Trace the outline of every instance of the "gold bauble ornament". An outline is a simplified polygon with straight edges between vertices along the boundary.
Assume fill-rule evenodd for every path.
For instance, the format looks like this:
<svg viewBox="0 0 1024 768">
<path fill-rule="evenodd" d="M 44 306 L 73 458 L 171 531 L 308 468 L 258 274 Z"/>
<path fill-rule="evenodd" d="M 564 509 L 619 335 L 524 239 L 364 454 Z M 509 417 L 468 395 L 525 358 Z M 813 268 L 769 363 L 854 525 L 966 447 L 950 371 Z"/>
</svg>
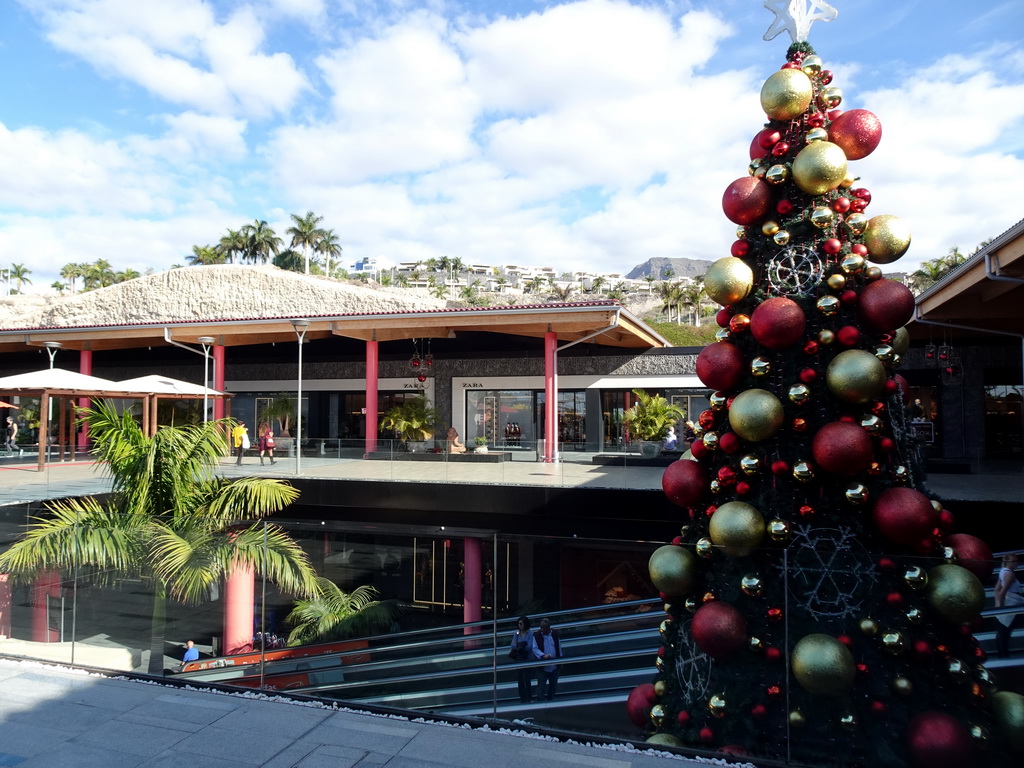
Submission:
<svg viewBox="0 0 1024 768">
<path fill-rule="evenodd" d="M 725 409 L 728 401 L 728 397 L 724 393 L 716 391 L 710 395 L 709 402 L 711 409 L 715 411 L 720 411 Z"/>
<path fill-rule="evenodd" d="M 704 445 L 708 450 L 713 451 L 717 450 L 719 443 L 719 436 L 716 432 L 710 431 L 704 434 L 701 439 Z"/>
<path fill-rule="evenodd" d="M 819 298 L 816 303 L 816 307 L 819 312 L 826 317 L 833 316 L 839 311 L 840 305 L 839 299 L 835 296 L 827 295 Z"/>
<path fill-rule="evenodd" d="M 790 527 L 789 523 L 781 519 L 774 519 L 768 522 L 767 530 L 769 535 L 772 540 L 780 542 L 787 540 L 790 535 Z"/>
<path fill-rule="evenodd" d="M 910 340 L 909 333 L 905 327 L 901 327 L 896 330 L 892 344 L 893 347 L 896 353 L 903 356 L 908 351 L 910 344 Z"/>
<path fill-rule="evenodd" d="M 736 232 L 736 239 L 746 239 L 747 235 L 745 226 L 738 226 Z"/>
<path fill-rule="evenodd" d="M 873 354 L 884 364 L 891 364 L 895 357 L 895 351 L 893 347 L 889 345 L 883 344 L 876 346 L 873 350 Z"/>
<path fill-rule="evenodd" d="M 789 168 L 785 165 L 781 164 L 777 164 L 770 167 L 765 174 L 765 181 L 770 184 L 777 185 L 784 183 L 789 179 L 790 173 Z"/>
<path fill-rule="evenodd" d="M 660 672 L 665 672 L 666 668 L 666 662 L 664 658 L 659 656 L 655 658 L 655 663 L 656 669 Z"/>
<path fill-rule="evenodd" d="M 755 574 L 748 574 L 741 579 L 741 589 L 746 596 L 759 597 L 763 592 L 763 585 L 760 577 Z"/>
<path fill-rule="evenodd" d="M 826 370 L 826 382 L 829 389 L 839 399 L 852 404 L 862 404 L 879 398 L 885 386 L 887 375 L 885 367 L 876 357 L 866 350 L 850 349 L 840 353 L 830 362 Z"/>
<path fill-rule="evenodd" d="M 970 621 L 976 617 L 984 605 L 985 593 L 982 583 L 973 573 L 958 565 L 944 563 L 929 569 L 926 596 L 929 606 L 940 616 L 947 621 L 958 624 Z"/>
<path fill-rule="evenodd" d="M 697 555 L 703 558 L 710 558 L 714 551 L 714 545 L 710 538 L 702 537 L 695 543 L 695 551 Z"/>
<path fill-rule="evenodd" d="M 911 243 L 911 232 L 908 224 L 898 217 L 890 215 L 879 215 L 870 219 L 864 232 L 863 241 L 869 252 L 868 257 L 873 263 L 887 264 L 895 261 L 904 255 Z"/>
<path fill-rule="evenodd" d="M 761 107 L 767 116 L 775 120 L 789 121 L 801 116 L 810 104 L 813 97 L 813 86 L 810 79 L 803 71 L 796 69 L 782 69 L 772 74 L 763 85 L 760 96 Z"/>
<path fill-rule="evenodd" d="M 761 158 L 754 158 L 748 166 L 748 175 L 754 176 L 758 169 L 762 166 L 762 162 L 763 162 Z"/>
<path fill-rule="evenodd" d="M 696 558 L 689 550 L 679 546 L 667 545 L 657 548 L 649 559 L 649 571 L 652 582 L 659 591 L 669 595 L 683 595 L 689 591 L 697 574 L 698 566 Z"/>
<path fill-rule="evenodd" d="M 894 692 L 903 697 L 910 697 L 913 693 L 913 684 L 908 678 L 902 677 L 898 677 L 893 680 L 892 685 Z"/>
<path fill-rule="evenodd" d="M 864 232 L 868 224 L 868 220 L 867 216 L 861 213 L 854 213 L 848 215 L 845 220 L 845 224 L 847 228 L 852 235 L 859 236 Z"/>
<path fill-rule="evenodd" d="M 760 512 L 753 506 L 744 502 L 732 501 L 719 506 L 712 516 L 709 523 L 709 535 L 715 545 L 722 546 L 725 553 L 731 556 L 746 556 L 761 544 L 765 531 L 765 522 Z"/>
<path fill-rule="evenodd" d="M 847 486 L 844 490 L 844 495 L 849 503 L 860 505 L 865 503 L 868 499 L 869 495 L 866 487 L 862 483 L 855 482 Z"/>
<path fill-rule="evenodd" d="M 751 372 L 754 377 L 762 377 L 771 372 L 771 363 L 766 357 L 758 356 L 751 361 Z"/>
<path fill-rule="evenodd" d="M 759 638 L 755 636 L 750 636 L 748 643 L 748 649 L 754 652 L 759 652 L 763 651 L 764 647 L 764 642 Z"/>
<path fill-rule="evenodd" d="M 668 639 L 670 634 L 673 629 L 673 623 L 671 619 L 664 619 L 659 626 L 659 631 L 663 639 Z"/>
<path fill-rule="evenodd" d="M 705 291 L 712 300 L 722 305 L 727 306 L 734 304 L 746 297 L 752 289 L 754 277 L 750 266 L 741 259 L 729 256 L 721 258 L 714 262 L 705 275 L 704 284 Z"/>
<path fill-rule="evenodd" d="M 806 718 L 803 713 L 798 708 L 789 713 L 788 720 L 791 727 L 798 728 L 803 728 L 806 724 Z"/>
<path fill-rule="evenodd" d="M 791 667 L 799 685 L 810 693 L 827 696 L 841 695 L 852 686 L 856 672 L 856 665 L 852 654 L 846 646 L 834 637 L 826 634 L 816 633 L 804 637 L 795 644 L 791 656 Z"/>
<path fill-rule="evenodd" d="M 847 282 L 846 276 L 841 274 L 833 274 L 826 281 L 830 290 L 839 291 L 845 289 Z"/>
<path fill-rule="evenodd" d="M 860 621 L 859 624 L 860 631 L 865 635 L 871 637 L 878 635 L 879 627 L 876 621 L 869 618 L 865 618 Z"/>
<path fill-rule="evenodd" d="M 858 177 L 852 173 L 848 172 L 844 179 L 840 183 L 840 188 L 847 189 L 853 186 L 857 181 Z"/>
<path fill-rule="evenodd" d="M 971 724 L 969 727 L 969 732 L 973 740 L 984 746 L 987 745 L 990 735 L 988 731 L 985 727 L 978 724 Z"/>
<path fill-rule="evenodd" d="M 914 590 L 919 591 L 923 589 L 927 586 L 928 580 L 927 573 L 919 566 L 914 565 L 907 568 L 904 574 L 904 581 Z"/>
<path fill-rule="evenodd" d="M 836 188 L 847 174 L 847 158 L 842 149 L 832 142 L 821 141 L 807 145 L 797 155 L 792 164 L 792 174 L 795 184 L 803 191 L 812 195 L 822 195 Z"/>
<path fill-rule="evenodd" d="M 905 649 L 905 640 L 902 634 L 898 631 L 889 631 L 883 633 L 881 639 L 882 645 L 884 649 L 893 655 L 900 655 Z"/>
<path fill-rule="evenodd" d="M 668 687 L 664 680 L 658 680 L 654 685 L 654 690 L 655 694 L 659 697 L 663 697 L 667 691 Z"/>
<path fill-rule="evenodd" d="M 841 265 L 842 270 L 847 274 L 858 274 L 864 269 L 865 261 L 863 257 L 859 255 L 854 254 L 843 258 Z"/>
<path fill-rule="evenodd" d="M 835 340 L 835 333 L 828 329 L 823 329 L 818 333 L 817 338 L 819 343 L 825 345 L 831 345 Z"/>
<path fill-rule="evenodd" d="M 831 208 L 820 206 L 813 209 L 809 217 L 812 224 L 819 229 L 828 229 L 835 223 L 835 214 Z"/>
<path fill-rule="evenodd" d="M 898 465 L 893 468 L 893 479 L 902 483 L 909 481 L 910 477 L 908 468 L 904 465 Z"/>
<path fill-rule="evenodd" d="M 798 461 L 793 465 L 792 474 L 794 478 L 800 482 L 808 482 L 814 479 L 815 473 L 813 466 L 808 461 Z"/>
<path fill-rule="evenodd" d="M 851 731 L 856 730 L 857 724 L 857 720 L 855 715 L 851 713 L 847 713 L 840 717 L 839 724 L 846 730 Z"/>
<path fill-rule="evenodd" d="M 780 225 L 775 220 L 768 220 L 762 226 L 762 233 L 767 236 L 772 236 L 780 231 Z"/>
<path fill-rule="evenodd" d="M 809 388 L 802 383 L 793 385 L 789 389 L 787 395 L 790 401 L 795 404 L 800 405 L 807 403 L 810 398 L 811 393 Z"/>
<path fill-rule="evenodd" d="M 911 608 L 906 613 L 907 620 L 910 624 L 917 625 L 921 623 L 924 619 L 924 612 L 918 608 Z"/>
<path fill-rule="evenodd" d="M 684 602 L 684 609 L 691 614 L 694 613 L 699 606 L 697 599 L 693 597 L 688 597 Z"/>
<path fill-rule="evenodd" d="M 747 454 L 740 458 L 740 467 L 742 472 L 747 475 L 756 475 L 761 471 L 762 463 L 760 457 L 752 454 Z"/>
<path fill-rule="evenodd" d="M 664 720 L 665 714 L 664 707 L 660 704 L 655 704 L 650 711 L 650 719 L 655 726 L 661 726 Z"/>
<path fill-rule="evenodd" d="M 645 743 L 657 745 L 677 747 L 683 746 L 683 742 L 671 734 L 659 732 L 652 735 L 645 740 Z"/>
<path fill-rule="evenodd" d="M 790 232 L 786 230 L 780 230 L 772 236 L 773 241 L 776 245 L 783 246 L 787 245 L 791 238 Z"/>
<path fill-rule="evenodd" d="M 715 336 L 717 341 L 723 341 L 729 338 L 732 334 L 729 328 L 719 328 L 716 332 Z"/>
<path fill-rule="evenodd" d="M 828 140 L 828 131 L 823 128 L 813 128 L 806 133 L 805 138 L 806 143 L 809 144 L 816 142 Z"/>
<path fill-rule="evenodd" d="M 954 658 L 949 660 L 947 664 L 947 671 L 952 678 L 961 684 L 967 680 L 967 666 L 959 659 Z"/>
<path fill-rule="evenodd" d="M 776 396 L 767 390 L 754 388 L 744 391 L 734 398 L 728 412 L 730 427 L 742 438 L 755 443 L 772 438 L 781 428 L 784 422 L 784 410 L 782 404 Z"/>
<path fill-rule="evenodd" d="M 711 481 L 709 485 L 709 489 L 712 494 L 719 494 L 722 489 L 721 483 L 716 479 Z"/>
<path fill-rule="evenodd" d="M 754 170 L 752 175 L 756 178 L 762 179 L 766 176 L 767 166 L 762 164 Z"/>
<path fill-rule="evenodd" d="M 815 55 L 811 55 L 806 57 L 801 63 L 801 70 L 808 76 L 813 77 L 821 73 L 823 65 L 821 58 Z"/>
<path fill-rule="evenodd" d="M 841 89 L 835 86 L 831 86 L 824 89 L 822 93 L 822 98 L 826 105 L 830 109 L 834 109 L 842 103 L 843 97 L 843 93 Z"/>
<path fill-rule="evenodd" d="M 883 274 L 881 269 L 875 265 L 864 269 L 864 276 L 867 281 L 876 281 L 882 278 Z"/>
<path fill-rule="evenodd" d="M 999 691 L 992 695 L 992 704 L 995 724 L 1014 752 L 1024 753 L 1024 696 L 1015 692 L 1005 691 Z"/>
<path fill-rule="evenodd" d="M 711 697 L 708 702 L 708 709 L 711 714 L 718 718 L 724 717 L 727 711 L 727 702 L 724 694 L 716 694 Z"/>
<path fill-rule="evenodd" d="M 873 414 L 870 414 L 861 419 L 860 426 L 871 435 L 877 435 L 881 433 L 884 425 L 883 421 L 878 416 Z"/>
</svg>

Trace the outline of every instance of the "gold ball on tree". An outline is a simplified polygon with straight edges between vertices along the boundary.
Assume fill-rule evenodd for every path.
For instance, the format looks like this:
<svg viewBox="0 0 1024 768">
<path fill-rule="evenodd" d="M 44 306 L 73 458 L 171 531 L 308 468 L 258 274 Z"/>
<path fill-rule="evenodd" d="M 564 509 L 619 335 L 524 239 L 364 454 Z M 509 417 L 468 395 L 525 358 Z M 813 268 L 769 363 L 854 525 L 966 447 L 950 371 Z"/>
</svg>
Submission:
<svg viewBox="0 0 1024 768">
<path fill-rule="evenodd" d="M 861 404 L 878 399 L 885 385 L 887 377 L 885 366 L 871 353 L 865 350 L 850 349 L 840 353 L 829 363 L 826 372 L 826 380 L 829 390 L 837 397 L 847 403 Z"/>
<path fill-rule="evenodd" d="M 750 266 L 740 259 L 732 256 L 719 259 L 713 263 L 705 275 L 704 284 L 705 291 L 712 300 L 724 306 L 728 306 L 737 303 L 747 296 L 753 287 L 754 276 Z"/>
<path fill-rule="evenodd" d="M 784 421 L 784 410 L 781 402 L 775 395 L 765 389 L 749 389 L 736 396 L 728 410 L 730 427 L 742 438 L 752 442 L 764 441 L 774 436 L 782 426 Z"/>
<path fill-rule="evenodd" d="M 658 548 L 651 556 L 649 562 L 649 571 L 653 584 L 659 591 L 669 595 L 681 595 L 686 593 L 690 590 L 697 572 L 697 561 L 694 555 L 688 550 L 679 546 L 667 545 Z"/>
<path fill-rule="evenodd" d="M 837 639 L 827 634 L 816 633 L 804 637 L 794 646 L 791 656 L 792 669 L 798 683 L 809 693 L 830 696 L 840 695 L 850 688 L 853 683 L 856 671 L 855 661 L 849 649 Z"/>
<path fill-rule="evenodd" d="M 813 86 L 809 77 L 802 70 L 784 69 L 773 73 L 763 85 L 760 96 L 761 106 L 766 115 L 773 119 L 788 121 L 800 117 L 810 104 L 813 94 Z"/>
<path fill-rule="evenodd" d="M 1024 753 L 1024 696 L 1015 692 L 1005 691 L 999 691 L 992 695 L 993 714 L 996 726 L 1009 744 L 1012 750 L 1018 753 Z"/>
<path fill-rule="evenodd" d="M 720 505 L 711 517 L 709 524 L 710 538 L 715 545 L 722 546 L 726 554 L 733 556 L 745 556 L 759 546 L 765 534 L 765 522 L 759 510 L 746 502 L 733 501 Z"/>
<path fill-rule="evenodd" d="M 908 224 L 898 217 L 891 215 L 881 215 L 870 218 L 864 231 L 863 241 L 869 252 L 868 259 L 876 263 L 887 264 L 898 260 L 909 248 L 911 241 L 911 232 Z"/>
<path fill-rule="evenodd" d="M 839 186 L 847 172 L 847 157 L 838 145 L 825 141 L 819 141 L 805 146 L 797 155 L 793 162 L 792 171 L 793 180 L 802 191 L 812 195 L 822 195 Z"/>
<path fill-rule="evenodd" d="M 957 624 L 968 622 L 976 617 L 984 605 L 985 593 L 982 583 L 973 573 L 958 565 L 943 563 L 929 570 L 927 575 L 928 581 L 926 596 L 928 604 L 937 614 L 947 621 Z"/>
</svg>

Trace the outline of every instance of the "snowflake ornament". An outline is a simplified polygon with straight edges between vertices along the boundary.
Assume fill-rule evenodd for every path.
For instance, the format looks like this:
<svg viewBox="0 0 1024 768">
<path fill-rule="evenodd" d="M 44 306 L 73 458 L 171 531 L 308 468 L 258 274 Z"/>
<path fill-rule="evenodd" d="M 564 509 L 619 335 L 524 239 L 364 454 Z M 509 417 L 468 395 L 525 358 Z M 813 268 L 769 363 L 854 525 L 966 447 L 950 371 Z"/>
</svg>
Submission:
<svg viewBox="0 0 1024 768">
<path fill-rule="evenodd" d="M 777 253 L 769 261 L 767 267 L 768 282 L 773 292 L 780 296 L 801 296 L 811 294 L 823 279 L 824 266 L 820 257 L 815 250 L 806 246 L 792 246 Z"/>
</svg>

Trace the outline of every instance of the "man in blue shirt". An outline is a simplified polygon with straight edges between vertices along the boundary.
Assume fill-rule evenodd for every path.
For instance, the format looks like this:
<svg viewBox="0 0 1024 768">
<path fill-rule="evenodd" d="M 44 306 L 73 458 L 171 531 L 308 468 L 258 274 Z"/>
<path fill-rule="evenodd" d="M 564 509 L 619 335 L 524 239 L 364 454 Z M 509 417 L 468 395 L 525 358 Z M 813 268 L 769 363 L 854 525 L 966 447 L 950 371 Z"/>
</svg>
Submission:
<svg viewBox="0 0 1024 768">
<path fill-rule="evenodd" d="M 552 631 L 549 619 L 545 618 L 540 621 L 540 629 L 531 635 L 531 650 L 536 660 L 544 660 L 561 658 L 563 654 L 557 629 Z M 554 664 L 538 669 L 538 700 L 550 700 L 554 698 L 559 671 L 559 665 Z"/>
<path fill-rule="evenodd" d="M 194 641 L 189 639 L 186 643 L 186 649 L 183 656 L 181 664 L 181 668 L 184 669 L 185 665 L 193 661 L 197 661 L 199 658 L 199 651 L 194 645 Z"/>
</svg>

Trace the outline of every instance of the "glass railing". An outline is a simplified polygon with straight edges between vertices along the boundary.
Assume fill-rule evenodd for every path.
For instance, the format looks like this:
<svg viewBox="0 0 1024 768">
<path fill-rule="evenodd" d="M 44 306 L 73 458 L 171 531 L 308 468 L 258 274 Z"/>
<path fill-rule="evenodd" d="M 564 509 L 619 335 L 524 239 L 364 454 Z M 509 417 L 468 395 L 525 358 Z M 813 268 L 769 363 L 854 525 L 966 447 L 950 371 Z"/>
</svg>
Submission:
<svg viewBox="0 0 1024 768">
<path fill-rule="evenodd" d="M 67 516 L 64 543 L 40 548 L 37 569 L 13 568 L 0 585 L 0 655 L 273 691 L 292 691 L 333 700 L 476 718 L 513 726 L 528 724 L 596 737 L 640 741 L 660 731 L 667 742 L 698 755 L 722 750 L 797 765 L 847 765 L 835 753 L 836 729 L 873 735 L 872 715 L 898 705 L 905 686 L 921 685 L 921 668 L 939 653 L 951 679 L 984 688 L 980 663 L 995 650 L 995 619 L 990 592 L 976 636 L 979 650 L 968 656 L 941 649 L 943 638 L 917 630 L 938 608 L 926 587 L 941 559 L 899 557 L 899 567 L 865 551 L 843 531 L 789 531 L 787 544 L 742 555 L 706 549 L 707 583 L 699 592 L 661 600 L 652 586 L 647 561 L 660 542 L 430 532 L 274 520 L 301 548 L 310 567 L 342 592 L 333 603 L 312 601 L 304 605 L 262 576 L 269 551 L 256 546 L 252 570 L 218 565 L 245 524 L 203 531 L 181 525 L 179 538 L 194 542 L 195 555 L 166 561 L 173 550 L 146 548 L 167 521 L 111 515 L 87 535 L 95 515 Z M 509 658 L 518 616 L 528 615 L 535 633 L 544 618 L 557 630 L 561 659 Z M 50 514 L 36 504 L 0 506 L 0 553 L 19 546 L 28 524 Z M 345 597 L 366 586 L 394 610 L 344 620 Z M 247 540 L 274 539 L 274 525 L 258 521 Z M 558 679 L 551 699 L 539 700 L 539 679 Z M 184 583 L 205 583 L 187 602 L 179 593 Z M 1024 629 L 1013 637 L 1016 660 L 1024 659 Z M 199 658 L 183 664 L 188 640 Z M 288 642 L 304 630 L 305 644 Z"/>
</svg>

